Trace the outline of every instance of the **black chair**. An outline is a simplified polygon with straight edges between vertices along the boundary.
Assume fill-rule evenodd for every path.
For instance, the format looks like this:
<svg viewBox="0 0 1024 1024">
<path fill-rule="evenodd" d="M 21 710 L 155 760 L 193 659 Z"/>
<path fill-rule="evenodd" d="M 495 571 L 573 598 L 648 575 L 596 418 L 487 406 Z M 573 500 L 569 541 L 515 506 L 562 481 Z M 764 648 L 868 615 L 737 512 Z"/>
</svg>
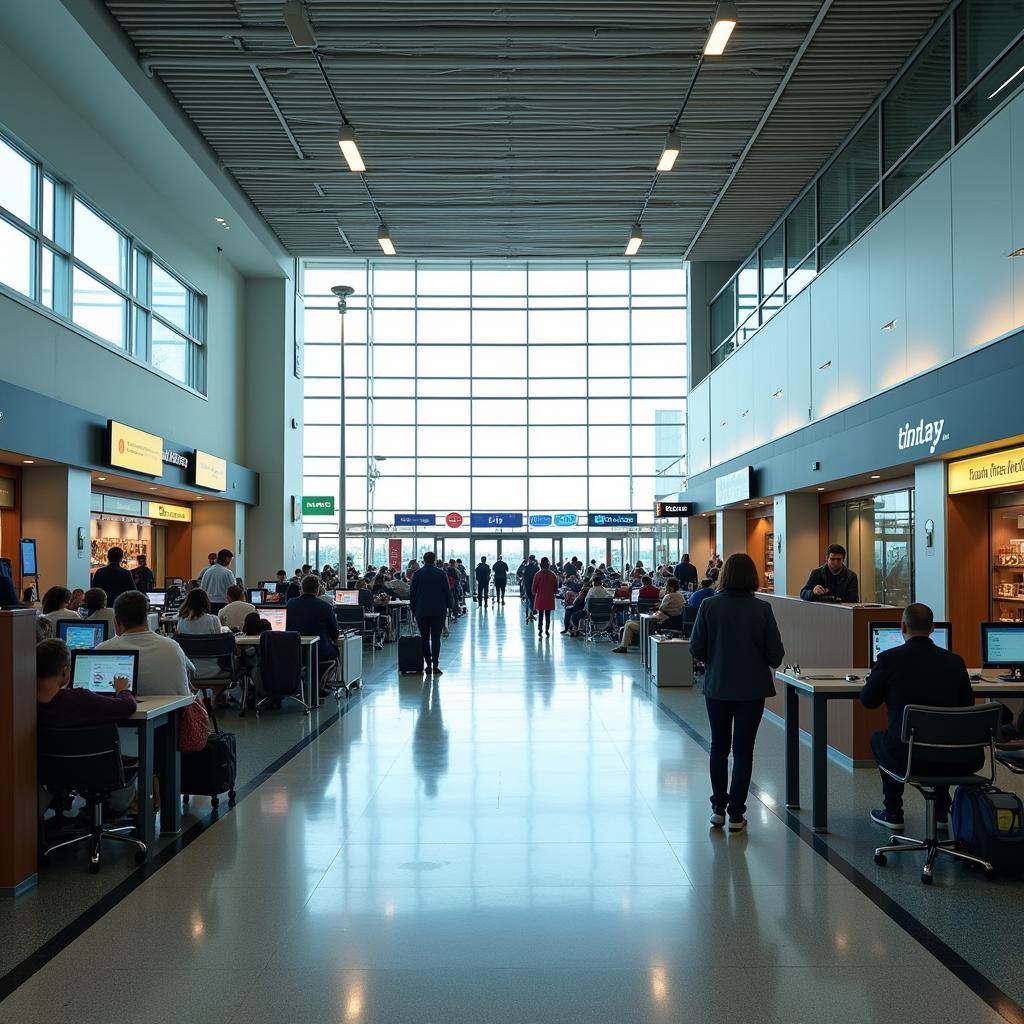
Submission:
<svg viewBox="0 0 1024 1024">
<path fill-rule="evenodd" d="M 193 686 L 198 690 L 209 690 L 213 696 L 218 696 L 231 687 L 238 685 L 243 685 L 243 695 L 242 706 L 244 711 L 244 693 L 243 674 L 240 670 L 237 645 L 233 632 L 207 635 L 176 635 L 175 639 L 187 657 L 195 664 L 197 659 L 217 660 L 218 670 L 216 675 L 192 680 Z"/>
<path fill-rule="evenodd" d="M 995 755 L 996 762 L 1000 765 L 1007 768 L 1014 774 L 1024 774 L 1024 750 L 1020 749 L 1006 750 L 997 749 Z"/>
<path fill-rule="evenodd" d="M 611 640 L 617 639 L 617 631 L 614 621 L 614 599 L 610 597 L 602 598 L 591 597 L 585 621 L 585 636 L 588 641 Z"/>
<path fill-rule="evenodd" d="M 363 607 L 356 605 L 338 605 L 336 609 L 336 616 L 340 630 L 354 629 L 360 632 L 365 643 L 368 639 L 376 649 L 383 649 L 383 638 L 377 636 L 380 632 L 377 612 L 367 615 Z"/>
<path fill-rule="evenodd" d="M 52 852 L 87 840 L 91 846 L 89 871 L 94 874 L 99 871 L 103 839 L 107 839 L 131 844 L 135 847 L 135 861 L 140 864 L 146 859 L 147 849 L 143 841 L 124 834 L 136 831 L 136 826 L 108 828 L 104 825 L 103 806 L 109 795 L 128 786 L 136 777 L 136 770 L 126 770 L 122 761 L 117 725 L 106 725 L 75 728 L 39 728 L 38 733 L 38 768 L 40 785 L 50 793 L 77 792 L 86 802 L 91 828 L 42 849 L 42 859 L 45 864 Z"/>
<path fill-rule="evenodd" d="M 890 853 L 921 852 L 926 856 L 921 879 L 924 884 L 932 884 L 934 863 L 940 853 L 980 866 L 989 877 L 994 871 L 992 864 L 956 848 L 956 840 L 938 841 L 937 836 L 936 797 L 938 787 L 983 787 L 994 783 L 996 764 L 994 743 L 1001 724 L 1003 706 L 995 701 L 965 708 L 945 708 L 916 705 L 905 706 L 900 739 L 908 746 L 907 762 L 902 774 L 880 764 L 880 770 L 893 779 L 917 789 L 926 801 L 926 838 L 920 839 L 891 834 L 888 846 L 875 848 L 874 859 L 877 865 L 884 866 Z M 972 773 L 956 772 L 956 763 L 951 763 L 948 772 L 935 773 L 942 766 L 928 760 L 928 753 L 938 751 L 958 751 L 966 761 L 972 756 L 988 750 L 990 769 L 988 777 Z M 914 765 L 928 766 L 919 771 Z"/>
<path fill-rule="evenodd" d="M 657 611 L 660 604 L 660 598 L 645 598 L 637 601 L 636 606 L 638 614 L 648 614 Z"/>
<path fill-rule="evenodd" d="M 261 634 L 259 652 L 260 670 L 264 697 L 256 703 L 257 717 L 263 705 L 269 702 L 287 699 L 294 700 L 302 706 L 306 715 L 310 713 L 310 708 L 304 699 L 301 645 L 301 635 L 295 631 L 267 631 Z"/>
</svg>

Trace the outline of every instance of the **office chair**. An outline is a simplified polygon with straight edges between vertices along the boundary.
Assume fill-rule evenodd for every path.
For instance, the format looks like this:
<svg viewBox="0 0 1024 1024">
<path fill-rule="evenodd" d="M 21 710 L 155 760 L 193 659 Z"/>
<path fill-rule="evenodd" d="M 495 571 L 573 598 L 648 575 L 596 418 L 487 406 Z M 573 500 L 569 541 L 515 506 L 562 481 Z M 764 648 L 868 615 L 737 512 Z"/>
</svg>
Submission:
<svg viewBox="0 0 1024 1024">
<path fill-rule="evenodd" d="M 38 760 L 39 784 L 52 793 L 75 791 L 85 800 L 91 824 L 89 829 L 42 849 L 41 857 L 44 865 L 54 851 L 88 840 L 91 849 L 89 871 L 94 874 L 99 871 L 103 840 L 112 840 L 130 844 L 135 847 L 135 861 L 141 864 L 147 857 L 147 848 L 142 841 L 125 834 L 136 831 L 136 826 L 108 828 L 104 825 L 103 810 L 104 802 L 111 794 L 128 786 L 136 778 L 137 770 L 125 770 L 122 760 L 117 725 L 110 724 L 80 728 L 39 728 L 38 733 Z"/>
<path fill-rule="evenodd" d="M 377 617 L 380 613 L 374 612 L 368 616 L 362 606 L 352 605 L 342 605 L 336 607 L 336 615 L 339 627 L 343 631 L 347 629 L 357 629 L 361 634 L 364 641 L 369 640 L 376 649 L 383 649 L 383 641 L 380 635 L 379 623 Z"/>
<path fill-rule="evenodd" d="M 895 780 L 917 789 L 926 801 L 926 837 L 920 839 L 891 834 L 889 844 L 875 849 L 874 860 L 877 865 L 884 866 L 890 853 L 922 852 L 926 856 L 921 878 L 924 884 L 932 884 L 934 865 L 939 853 L 978 865 L 991 877 L 994 869 L 992 864 L 956 848 L 956 840 L 939 841 L 937 837 L 936 790 L 941 787 L 983 787 L 994 783 L 996 764 L 994 742 L 1001 724 L 1002 704 L 989 702 L 982 705 L 964 708 L 946 708 L 912 705 L 905 706 L 901 732 L 901 740 L 908 745 L 907 763 L 902 773 L 879 765 L 881 771 Z M 988 777 L 971 773 L 957 772 L 955 763 L 945 772 L 935 772 L 942 766 L 927 762 L 928 752 L 936 750 L 959 751 L 965 756 L 988 749 L 991 771 Z M 927 770 L 918 770 L 916 765 L 927 764 Z"/>
<path fill-rule="evenodd" d="M 217 659 L 218 671 L 216 675 L 192 680 L 194 687 L 201 690 L 209 690 L 214 697 L 219 697 L 226 690 L 237 685 L 242 685 L 243 690 L 242 711 L 245 707 L 246 686 L 239 665 L 237 644 L 234 633 L 221 633 L 208 635 L 176 635 L 174 639 L 188 658 L 195 664 L 197 659 Z"/>
<path fill-rule="evenodd" d="M 591 598 L 585 624 L 585 637 L 588 641 L 607 640 L 617 640 L 617 631 L 614 621 L 614 609 L 613 598 L 596 598 Z"/>
<path fill-rule="evenodd" d="M 304 708 L 304 714 L 308 715 L 311 709 L 304 700 L 301 646 L 301 635 L 295 631 L 266 631 L 261 635 L 259 653 L 262 687 L 265 696 L 255 704 L 257 716 L 264 705 L 271 701 L 286 699 L 294 700 Z"/>
</svg>

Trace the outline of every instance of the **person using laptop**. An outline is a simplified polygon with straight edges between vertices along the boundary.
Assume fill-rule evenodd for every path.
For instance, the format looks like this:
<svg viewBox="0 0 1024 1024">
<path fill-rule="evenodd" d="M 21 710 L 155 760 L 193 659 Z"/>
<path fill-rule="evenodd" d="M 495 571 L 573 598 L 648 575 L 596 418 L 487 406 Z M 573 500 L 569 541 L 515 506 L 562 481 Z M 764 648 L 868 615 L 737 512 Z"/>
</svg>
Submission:
<svg viewBox="0 0 1024 1024">
<path fill-rule="evenodd" d="M 909 703 L 937 707 L 962 708 L 973 706 L 974 700 L 968 672 L 961 657 L 936 645 L 931 638 L 934 627 L 933 612 L 927 605 L 916 603 L 907 606 L 903 612 L 901 628 L 905 643 L 879 653 L 860 693 L 860 701 L 866 708 L 877 708 L 884 704 L 888 707 L 888 728 L 871 736 L 871 747 L 878 764 L 902 773 L 906 769 L 908 749 L 901 739 L 904 709 Z M 960 752 L 930 749 L 926 758 L 915 757 L 915 769 L 925 774 L 971 774 L 982 766 L 984 754 L 973 754 L 966 761 Z M 904 786 L 881 771 L 883 807 L 871 811 L 871 820 L 891 831 L 900 832 L 904 827 L 903 802 Z M 936 813 L 939 828 L 948 828 L 950 797 L 947 788 L 937 790 Z"/>
<path fill-rule="evenodd" d="M 105 620 L 108 624 L 108 636 L 113 637 L 116 632 L 115 618 L 113 609 L 108 607 L 106 592 L 99 588 L 91 588 L 84 594 L 83 605 L 86 612 L 85 620 Z"/>
<path fill-rule="evenodd" d="M 659 625 L 668 619 L 682 614 L 682 610 L 686 602 L 684 596 L 680 591 L 678 580 L 673 576 L 666 581 L 666 589 L 658 609 L 653 615 L 655 624 Z M 624 654 L 628 652 L 628 648 L 640 637 L 640 619 L 635 619 L 627 622 L 623 628 L 619 646 L 612 649 L 612 653 Z"/>
<path fill-rule="evenodd" d="M 191 695 L 190 679 L 196 675 L 195 667 L 175 641 L 151 631 L 148 625 L 148 601 L 144 593 L 130 590 L 116 599 L 113 609 L 117 636 L 98 645 L 97 651 L 139 650 L 138 696 Z"/>
<path fill-rule="evenodd" d="M 318 575 L 310 574 L 302 578 L 300 597 L 289 600 L 286 607 L 286 629 L 297 632 L 305 636 L 319 636 L 318 652 L 321 666 L 329 662 L 338 661 L 338 649 L 337 644 L 340 632 L 335 611 L 331 606 L 318 599 L 321 589 L 321 581 Z"/>
<path fill-rule="evenodd" d="M 53 586 L 48 589 L 44 595 L 42 605 L 42 617 L 49 622 L 51 636 L 56 636 L 57 630 L 57 622 L 62 619 L 79 619 L 80 617 L 76 611 L 70 609 L 71 591 L 63 586 Z"/>
<path fill-rule="evenodd" d="M 229 588 L 227 592 L 228 604 L 218 612 L 218 617 L 221 624 L 235 631 L 241 630 L 247 616 L 256 611 L 255 606 L 245 600 L 245 591 L 237 585 Z"/>
<path fill-rule="evenodd" d="M 858 576 L 845 564 L 847 552 L 842 545 L 834 543 L 827 547 L 825 563 L 811 571 L 807 580 L 799 595 L 803 601 L 822 601 L 827 602 L 860 603 Z"/>
</svg>

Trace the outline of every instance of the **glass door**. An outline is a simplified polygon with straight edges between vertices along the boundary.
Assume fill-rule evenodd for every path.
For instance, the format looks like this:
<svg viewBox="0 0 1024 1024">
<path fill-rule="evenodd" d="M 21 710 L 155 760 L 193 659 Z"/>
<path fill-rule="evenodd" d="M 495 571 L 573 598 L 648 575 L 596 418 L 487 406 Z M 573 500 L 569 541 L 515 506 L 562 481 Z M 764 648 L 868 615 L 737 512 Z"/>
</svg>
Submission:
<svg viewBox="0 0 1024 1024">
<path fill-rule="evenodd" d="M 432 550 L 435 552 L 437 564 L 442 564 L 446 562 L 447 558 L 445 551 L 445 537 L 435 537 L 433 540 L 433 546 Z"/>
<path fill-rule="evenodd" d="M 586 537 L 581 535 L 571 535 L 558 538 L 557 542 L 559 546 L 561 556 L 563 560 L 571 560 L 574 556 L 585 564 L 587 560 L 586 553 L 587 549 L 586 544 Z"/>
<path fill-rule="evenodd" d="M 481 557 L 486 557 L 488 564 L 492 566 L 498 556 L 500 540 L 498 537 L 474 537 L 470 537 L 470 547 L 471 551 L 470 564 L 466 567 L 469 574 L 471 590 L 478 601 L 483 595 L 477 593 L 477 586 L 475 574 L 475 570 L 480 561 Z"/>
<path fill-rule="evenodd" d="M 526 559 L 526 539 L 522 537 L 502 537 L 499 541 L 499 551 L 501 556 L 508 565 L 510 573 L 513 577 L 519 566 Z"/>
</svg>

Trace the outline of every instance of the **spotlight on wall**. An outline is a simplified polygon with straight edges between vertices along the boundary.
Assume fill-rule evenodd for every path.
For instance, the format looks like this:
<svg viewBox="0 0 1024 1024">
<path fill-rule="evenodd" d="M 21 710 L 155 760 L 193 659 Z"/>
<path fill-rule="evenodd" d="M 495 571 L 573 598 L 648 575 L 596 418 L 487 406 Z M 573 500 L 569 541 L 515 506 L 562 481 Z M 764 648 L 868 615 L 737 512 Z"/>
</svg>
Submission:
<svg viewBox="0 0 1024 1024">
<path fill-rule="evenodd" d="M 833 360 L 829 359 L 818 367 L 819 370 L 825 370 L 829 369 L 832 365 L 832 361 Z"/>
<path fill-rule="evenodd" d="M 891 331 L 895 330 L 898 322 L 895 318 L 893 320 L 883 325 L 881 328 L 882 331 Z"/>
<path fill-rule="evenodd" d="M 776 399 L 782 397 L 784 393 L 783 389 L 778 389 L 777 391 L 773 392 L 771 397 Z"/>
<path fill-rule="evenodd" d="M 1013 251 L 1008 254 L 1009 258 L 1016 258 L 1024 256 L 1024 247 L 1021 247 Z"/>
<path fill-rule="evenodd" d="M 722 1 L 718 5 L 714 21 L 703 52 L 705 56 L 718 56 L 722 54 L 737 23 L 736 3 Z"/>
<path fill-rule="evenodd" d="M 656 169 L 658 173 L 666 173 L 671 171 L 679 155 L 681 148 L 680 136 L 677 133 L 673 132 L 668 135 L 660 158 Z"/>
<path fill-rule="evenodd" d="M 633 225 L 625 250 L 625 256 L 632 256 L 636 254 L 641 246 L 644 238 L 642 227 L 638 223 Z"/>
</svg>

